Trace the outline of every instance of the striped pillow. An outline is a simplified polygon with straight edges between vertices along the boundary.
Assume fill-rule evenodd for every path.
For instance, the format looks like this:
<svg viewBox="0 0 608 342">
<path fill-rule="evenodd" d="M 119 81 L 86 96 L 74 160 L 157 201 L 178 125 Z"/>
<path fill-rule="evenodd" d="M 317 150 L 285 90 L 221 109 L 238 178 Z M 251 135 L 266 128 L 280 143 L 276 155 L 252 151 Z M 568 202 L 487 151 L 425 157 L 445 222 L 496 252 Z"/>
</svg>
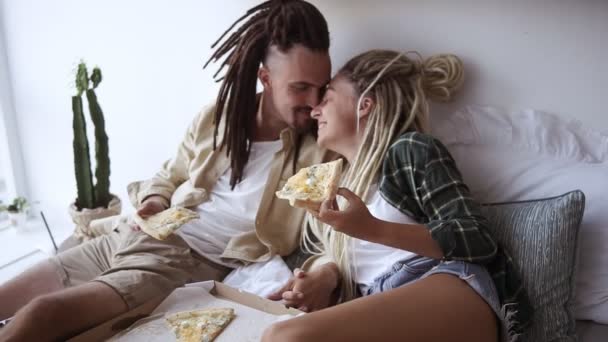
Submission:
<svg viewBox="0 0 608 342">
<path fill-rule="evenodd" d="M 499 243 L 509 252 L 517 268 L 534 310 L 533 322 L 526 333 L 526 340 L 535 342 L 554 341 L 576 341 L 575 322 L 572 310 L 574 301 L 578 233 L 584 210 L 585 198 L 582 191 L 576 190 L 557 197 L 517 202 L 484 204 L 483 210 L 490 222 L 490 229 Z"/>
</svg>

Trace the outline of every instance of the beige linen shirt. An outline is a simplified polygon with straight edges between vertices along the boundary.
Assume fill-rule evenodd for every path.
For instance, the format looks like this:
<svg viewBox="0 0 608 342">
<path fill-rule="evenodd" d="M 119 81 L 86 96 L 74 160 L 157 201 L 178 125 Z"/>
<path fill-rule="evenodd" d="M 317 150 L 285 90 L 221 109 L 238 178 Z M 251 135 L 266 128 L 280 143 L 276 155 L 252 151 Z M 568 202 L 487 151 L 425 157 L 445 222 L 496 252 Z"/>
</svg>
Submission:
<svg viewBox="0 0 608 342">
<path fill-rule="evenodd" d="M 131 203 L 137 208 L 148 196 L 158 195 L 164 198 L 167 205 L 180 206 L 194 208 L 209 199 L 209 194 L 220 177 L 230 166 L 230 160 L 223 149 L 219 150 L 225 119 L 219 127 L 218 149 L 213 151 L 214 119 L 215 107 L 211 106 L 203 111 L 194 119 L 178 149 L 176 156 L 165 163 L 159 172 L 149 180 L 135 182 L 128 185 L 128 191 Z M 274 155 L 269 175 L 255 219 L 255 231 L 237 235 L 232 238 L 221 257 L 237 259 L 246 262 L 262 262 L 270 259 L 273 255 L 278 254 L 283 256 L 291 254 L 299 245 L 300 234 L 305 211 L 291 207 L 287 201 L 276 198 L 275 191 L 280 190 L 289 177 L 293 175 L 293 163 L 296 134 L 292 128 L 286 128 L 280 133 L 283 148 Z M 303 137 L 296 167 L 296 171 L 303 167 L 322 162 L 329 154 L 317 146 L 314 137 L 308 135 Z"/>
</svg>

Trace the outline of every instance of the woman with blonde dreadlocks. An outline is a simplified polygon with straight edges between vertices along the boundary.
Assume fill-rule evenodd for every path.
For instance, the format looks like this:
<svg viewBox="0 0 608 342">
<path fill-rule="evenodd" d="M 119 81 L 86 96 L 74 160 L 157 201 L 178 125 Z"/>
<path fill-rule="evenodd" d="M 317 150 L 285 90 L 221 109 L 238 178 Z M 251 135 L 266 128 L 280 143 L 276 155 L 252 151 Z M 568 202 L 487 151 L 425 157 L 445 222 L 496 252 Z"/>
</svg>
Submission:
<svg viewBox="0 0 608 342">
<path fill-rule="evenodd" d="M 373 50 L 352 58 L 333 78 L 320 105 L 313 109 L 312 116 L 318 121 L 318 144 L 341 154 L 348 162 L 339 192 L 340 201 L 325 200 L 319 212 L 311 212 L 303 243 L 318 256 L 303 267 L 313 269 L 318 265 L 336 264 L 342 277 L 340 286 L 336 273 L 312 284 L 306 271 L 299 271 L 278 294 L 290 305 L 306 309 L 320 309 L 318 298 L 330 298 L 333 291 L 338 288 L 344 303 L 273 325 L 265 333 L 263 342 L 324 341 L 500 341 L 515 340 L 529 319 L 531 309 L 512 264 L 487 231 L 487 222 L 463 181 L 454 161 L 442 143 L 428 134 L 428 99 L 447 101 L 463 82 L 463 67 L 459 59 L 452 55 L 440 55 L 421 61 L 393 51 Z M 351 301 L 359 291 L 363 297 Z"/>
</svg>

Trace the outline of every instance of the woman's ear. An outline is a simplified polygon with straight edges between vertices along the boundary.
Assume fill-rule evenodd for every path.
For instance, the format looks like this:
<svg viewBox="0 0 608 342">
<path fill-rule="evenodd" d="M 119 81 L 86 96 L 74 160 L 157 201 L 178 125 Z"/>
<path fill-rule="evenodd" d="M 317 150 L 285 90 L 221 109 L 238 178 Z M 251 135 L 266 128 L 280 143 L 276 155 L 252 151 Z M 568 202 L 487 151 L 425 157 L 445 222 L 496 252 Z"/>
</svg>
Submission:
<svg viewBox="0 0 608 342">
<path fill-rule="evenodd" d="M 374 100 L 370 97 L 365 96 L 367 97 L 363 97 L 360 103 L 359 112 L 360 114 L 360 118 L 366 118 L 371 112 L 375 104 Z"/>
<path fill-rule="evenodd" d="M 270 73 L 269 69 L 264 65 L 258 69 L 258 78 L 265 90 L 268 89 L 268 90 L 271 88 Z"/>
</svg>

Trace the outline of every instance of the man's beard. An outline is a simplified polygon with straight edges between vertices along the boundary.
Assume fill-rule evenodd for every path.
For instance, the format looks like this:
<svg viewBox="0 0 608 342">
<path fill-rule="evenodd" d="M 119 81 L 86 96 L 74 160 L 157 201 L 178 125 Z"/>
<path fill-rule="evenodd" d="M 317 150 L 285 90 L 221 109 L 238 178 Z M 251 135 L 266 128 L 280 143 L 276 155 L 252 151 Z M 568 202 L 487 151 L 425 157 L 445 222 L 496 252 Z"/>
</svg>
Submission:
<svg viewBox="0 0 608 342">
<path fill-rule="evenodd" d="M 293 109 L 294 125 L 294 129 L 299 133 L 306 133 L 311 132 L 312 129 L 315 129 L 315 121 L 310 116 L 312 108 L 308 106 L 303 106 L 299 107 L 294 107 Z M 302 124 L 300 118 L 305 115 L 307 119 L 306 119 L 304 124 Z"/>
</svg>

